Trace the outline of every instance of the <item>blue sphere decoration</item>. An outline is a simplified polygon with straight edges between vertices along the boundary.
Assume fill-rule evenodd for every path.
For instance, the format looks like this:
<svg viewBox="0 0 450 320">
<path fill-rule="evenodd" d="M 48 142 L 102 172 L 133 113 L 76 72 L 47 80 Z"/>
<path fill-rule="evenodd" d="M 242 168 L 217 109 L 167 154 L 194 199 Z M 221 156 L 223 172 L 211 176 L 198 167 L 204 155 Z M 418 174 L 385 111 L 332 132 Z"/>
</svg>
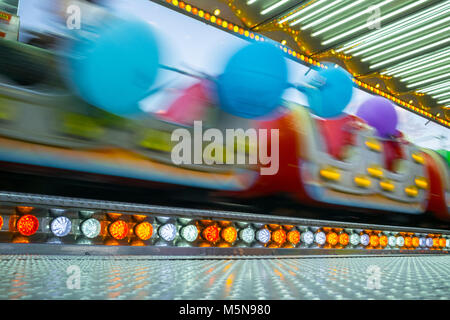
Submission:
<svg viewBox="0 0 450 320">
<path fill-rule="evenodd" d="M 261 117 L 271 113 L 280 106 L 281 98 L 284 91 L 287 87 L 287 64 L 281 50 L 273 45 L 266 43 L 253 43 L 238 51 L 228 62 L 223 73 L 218 79 L 218 94 L 220 106 L 223 110 L 236 116 L 249 119 Z"/>
<path fill-rule="evenodd" d="M 353 84 L 351 75 L 343 69 L 339 67 L 336 68 L 333 64 L 328 64 L 328 69 L 322 69 L 318 71 L 316 75 L 308 79 L 308 83 L 312 86 L 319 88 L 321 99 L 318 101 L 312 97 L 308 97 L 311 112 L 320 117 L 325 118 L 332 118 L 340 116 L 345 108 L 351 100 L 353 93 Z"/>
<path fill-rule="evenodd" d="M 149 24 L 140 21 L 120 20 L 104 22 L 95 28 L 94 35 L 88 39 L 75 40 L 69 49 L 69 58 L 65 61 L 65 65 L 68 70 L 69 85 L 88 103 L 111 113 L 121 116 L 129 116 L 141 113 L 138 102 L 147 96 L 149 91 L 157 76 L 159 65 L 159 52 L 156 38 Z"/>
</svg>

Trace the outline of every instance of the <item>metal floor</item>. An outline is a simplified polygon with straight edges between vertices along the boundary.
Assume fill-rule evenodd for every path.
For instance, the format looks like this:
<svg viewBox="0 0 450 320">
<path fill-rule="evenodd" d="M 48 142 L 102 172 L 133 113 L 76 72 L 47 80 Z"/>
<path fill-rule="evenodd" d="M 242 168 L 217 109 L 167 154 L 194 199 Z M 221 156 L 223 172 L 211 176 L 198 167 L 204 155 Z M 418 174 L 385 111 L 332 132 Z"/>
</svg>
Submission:
<svg viewBox="0 0 450 320">
<path fill-rule="evenodd" d="M 196 259 L 160 257 L 139 257 L 125 256 L 119 257 L 27 256 L 12 256 L 2 255 L 0 259 L 0 299 L 261 299 L 450 299 L 450 256 L 431 256 L 320 258 L 294 258 L 272 259 L 262 257 L 245 259 Z M 73 277 L 76 273 L 73 268 L 79 268 L 79 290 Z"/>
</svg>

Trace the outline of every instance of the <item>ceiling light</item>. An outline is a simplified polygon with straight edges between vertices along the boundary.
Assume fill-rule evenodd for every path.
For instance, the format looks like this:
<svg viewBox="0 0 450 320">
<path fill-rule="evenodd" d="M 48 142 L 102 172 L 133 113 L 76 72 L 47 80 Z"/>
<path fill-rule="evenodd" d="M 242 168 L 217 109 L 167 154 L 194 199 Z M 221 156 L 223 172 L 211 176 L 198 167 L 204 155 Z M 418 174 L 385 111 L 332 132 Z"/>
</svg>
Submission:
<svg viewBox="0 0 450 320">
<path fill-rule="evenodd" d="M 331 7 L 336 5 L 343 1 L 344 0 L 337 0 L 333 2 L 328 4 L 323 7 L 316 10 L 307 15 L 304 16 L 290 24 L 290 26 L 294 26 L 300 23 L 301 22 L 306 20 L 324 11 L 325 11 Z"/>
<path fill-rule="evenodd" d="M 430 82 L 441 79 L 445 78 L 450 76 L 450 73 L 447 73 L 445 74 L 431 78 L 417 82 L 407 85 L 408 88 L 417 86 Z"/>
<path fill-rule="evenodd" d="M 373 43 L 380 42 L 386 38 L 392 38 L 393 35 L 400 33 L 404 33 L 404 30 L 411 29 L 419 25 L 423 25 L 427 21 L 431 19 L 435 19 L 436 15 L 439 16 L 448 11 L 442 11 L 447 7 L 449 7 L 449 4 L 435 6 L 435 7 L 422 11 L 412 16 L 394 23 L 389 24 L 389 25 L 378 30 L 373 31 L 367 35 L 360 37 L 346 44 L 341 48 L 335 50 L 339 52 L 344 50 L 349 53 L 356 51 Z"/>
<path fill-rule="evenodd" d="M 370 66 L 371 69 L 377 68 L 377 67 L 385 65 L 395 61 L 400 60 L 404 58 L 415 54 L 419 52 L 424 51 L 437 46 L 441 45 L 450 41 L 450 37 L 440 41 L 432 43 L 426 46 L 413 50 L 412 50 L 400 55 L 398 55 L 390 59 L 387 59 L 375 64 Z"/>
<path fill-rule="evenodd" d="M 443 92 L 444 91 L 448 91 L 448 87 L 446 86 L 447 87 L 443 87 L 435 89 L 421 89 L 417 91 L 425 93 L 429 95 L 430 95 Z"/>
<path fill-rule="evenodd" d="M 401 79 L 402 82 L 409 81 L 418 78 L 420 78 L 427 75 L 435 73 L 438 71 L 443 70 L 449 69 L 449 66 L 445 65 L 447 66 L 444 66 L 437 68 L 421 73 L 414 75 Z"/>
<path fill-rule="evenodd" d="M 370 47 L 363 50 L 352 53 L 353 56 L 357 56 L 374 50 L 392 43 L 397 43 L 402 39 L 406 38 L 417 33 L 419 33 L 434 27 L 450 20 L 450 16 L 449 18 L 443 20 L 439 20 L 433 23 L 427 25 L 421 28 L 415 29 L 410 32 L 404 33 L 401 36 L 393 38 L 385 42 L 382 42 L 377 45 L 373 46 Z M 427 21 L 436 18 L 434 17 L 430 18 L 419 22 L 421 24 Z M 356 48 L 354 49 L 359 49 L 362 47 L 367 46 L 367 44 L 363 44 L 360 48 Z M 397 31 L 400 32 L 404 32 L 404 28 Z M 355 50 L 349 50 L 348 53 L 350 53 Z"/>
<path fill-rule="evenodd" d="M 417 43 L 424 40 L 430 39 L 430 38 L 442 33 L 450 31 L 450 27 L 448 27 L 444 29 L 441 29 L 430 34 L 427 34 L 421 37 L 420 37 L 408 42 L 406 42 L 400 45 L 397 45 L 389 49 L 382 50 L 381 52 L 371 55 L 360 60 L 363 62 L 367 61 L 378 57 L 397 50 L 405 47 L 409 47 L 413 44 Z"/>
<path fill-rule="evenodd" d="M 320 4 L 321 4 L 326 1 L 324 0 L 319 0 L 312 4 L 285 18 L 280 21 L 279 24 L 281 24 L 298 16 L 312 9 Z"/>
<path fill-rule="evenodd" d="M 420 90 L 420 91 L 424 91 L 424 90 L 428 92 L 429 91 L 442 88 L 445 87 L 450 86 L 450 82 L 446 80 L 439 83 L 427 86 L 421 89 Z"/>
<path fill-rule="evenodd" d="M 341 13 L 346 11 L 351 8 L 365 1 L 366 0 L 357 0 L 348 5 L 345 6 L 331 13 L 326 15 L 321 18 L 314 21 L 306 25 L 301 28 L 302 30 L 306 30 L 323 22 L 326 21 L 332 17 L 333 17 Z M 334 3 L 332 2 L 330 3 L 334 5 Z"/>
<path fill-rule="evenodd" d="M 445 97 L 449 95 L 450 95 L 450 92 L 445 92 L 445 93 L 437 95 L 435 95 L 431 96 L 435 99 Z"/>
<path fill-rule="evenodd" d="M 286 3 L 291 0 L 282 0 L 278 2 L 265 9 L 262 12 L 261 10 L 261 15 L 264 15 L 274 10 L 282 5 Z"/>
<path fill-rule="evenodd" d="M 385 71 L 381 72 L 381 74 L 387 74 L 385 73 L 391 74 L 395 72 L 397 72 L 411 69 L 413 67 L 415 71 L 415 68 L 436 60 L 441 60 L 442 58 L 450 55 L 450 49 L 446 49 L 448 50 L 440 50 L 431 54 L 425 54 L 418 57 L 413 58 L 401 63 L 400 63 L 394 67 L 390 67 Z"/>
<path fill-rule="evenodd" d="M 432 63 L 426 64 L 426 65 L 414 68 L 411 70 L 409 69 L 405 71 L 396 73 L 398 72 L 391 73 L 398 77 L 399 77 L 411 74 L 412 73 L 417 73 L 417 71 L 420 71 L 424 69 L 428 69 L 436 65 L 442 64 L 443 63 L 450 62 L 450 56 L 449 58 L 436 61 Z"/>
<path fill-rule="evenodd" d="M 438 104 L 444 104 L 450 102 L 450 98 L 449 98 L 447 99 L 446 99 L 438 101 Z"/>
</svg>

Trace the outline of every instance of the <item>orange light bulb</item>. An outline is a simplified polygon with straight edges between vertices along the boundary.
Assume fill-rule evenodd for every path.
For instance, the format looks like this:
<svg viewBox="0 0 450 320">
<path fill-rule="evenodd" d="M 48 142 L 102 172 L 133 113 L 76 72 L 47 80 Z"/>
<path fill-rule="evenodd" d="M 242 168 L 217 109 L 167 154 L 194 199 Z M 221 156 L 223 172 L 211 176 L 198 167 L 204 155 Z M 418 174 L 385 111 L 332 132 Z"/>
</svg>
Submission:
<svg viewBox="0 0 450 320">
<path fill-rule="evenodd" d="M 150 239 L 152 237 L 153 231 L 153 227 L 149 222 L 145 221 L 146 222 L 142 222 L 135 226 L 134 231 L 134 232 L 138 238 L 145 241 Z"/>
<path fill-rule="evenodd" d="M 300 242 L 300 232 L 297 230 L 292 230 L 288 232 L 287 237 L 288 241 L 293 245 L 295 246 L 296 245 Z"/>
<path fill-rule="evenodd" d="M 412 237 L 408 237 L 410 236 L 404 238 L 405 242 L 405 247 L 410 248 L 408 247 L 412 247 Z"/>
<path fill-rule="evenodd" d="M 286 232 L 282 229 L 278 229 L 272 233 L 272 240 L 279 245 L 284 244 L 282 243 L 286 242 L 286 237 L 287 239 Z"/>
<path fill-rule="evenodd" d="M 113 238 L 117 240 L 121 240 L 125 238 L 128 234 L 129 229 L 128 225 L 125 221 L 121 220 L 117 220 L 109 225 L 108 230 L 110 234 Z"/>
<path fill-rule="evenodd" d="M 379 246 L 379 237 L 377 235 L 373 235 L 371 236 L 370 237 L 369 242 L 372 247 L 374 247 L 374 248 Z"/>
<path fill-rule="evenodd" d="M 339 244 L 343 246 L 347 246 L 349 242 L 349 235 L 346 233 L 341 233 L 339 236 Z"/>
<path fill-rule="evenodd" d="M 419 237 L 413 237 L 412 240 L 412 246 L 416 248 L 420 245 L 420 241 Z"/>
<path fill-rule="evenodd" d="M 327 243 L 333 246 L 337 244 L 338 242 L 338 235 L 334 232 L 329 232 L 326 237 L 326 239 Z"/>
<path fill-rule="evenodd" d="M 219 230 L 217 226 L 213 225 L 207 227 L 203 230 L 202 234 L 205 240 L 206 240 L 213 243 L 219 240 Z"/>
<path fill-rule="evenodd" d="M 39 222 L 37 218 L 33 215 L 25 215 L 21 217 L 20 217 L 16 223 L 16 227 L 20 234 L 24 236 L 30 236 L 36 233 L 36 230 L 37 232 L 39 226 Z"/>
<path fill-rule="evenodd" d="M 235 242 L 237 237 L 237 231 L 234 227 L 230 226 L 222 230 L 221 234 L 224 241 L 231 243 Z"/>
<path fill-rule="evenodd" d="M 379 240 L 380 244 L 382 247 L 386 247 L 388 243 L 388 237 L 386 235 L 382 235 Z"/>
</svg>

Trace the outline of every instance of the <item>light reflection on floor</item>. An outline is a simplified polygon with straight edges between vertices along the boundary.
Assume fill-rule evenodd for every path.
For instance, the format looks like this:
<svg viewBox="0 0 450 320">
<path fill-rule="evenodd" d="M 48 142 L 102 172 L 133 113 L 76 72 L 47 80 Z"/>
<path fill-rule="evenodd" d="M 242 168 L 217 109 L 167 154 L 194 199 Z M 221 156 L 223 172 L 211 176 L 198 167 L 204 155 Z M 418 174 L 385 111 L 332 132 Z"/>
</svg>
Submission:
<svg viewBox="0 0 450 320">
<path fill-rule="evenodd" d="M 120 257 L 18 256 L 5 256 L 0 256 L 0 299 L 450 299 L 450 256 L 380 257 L 326 258 L 252 259 L 195 260 L 124 256 Z M 79 267 L 80 289 L 74 288 L 74 273 L 68 270 L 69 266 Z"/>
</svg>

